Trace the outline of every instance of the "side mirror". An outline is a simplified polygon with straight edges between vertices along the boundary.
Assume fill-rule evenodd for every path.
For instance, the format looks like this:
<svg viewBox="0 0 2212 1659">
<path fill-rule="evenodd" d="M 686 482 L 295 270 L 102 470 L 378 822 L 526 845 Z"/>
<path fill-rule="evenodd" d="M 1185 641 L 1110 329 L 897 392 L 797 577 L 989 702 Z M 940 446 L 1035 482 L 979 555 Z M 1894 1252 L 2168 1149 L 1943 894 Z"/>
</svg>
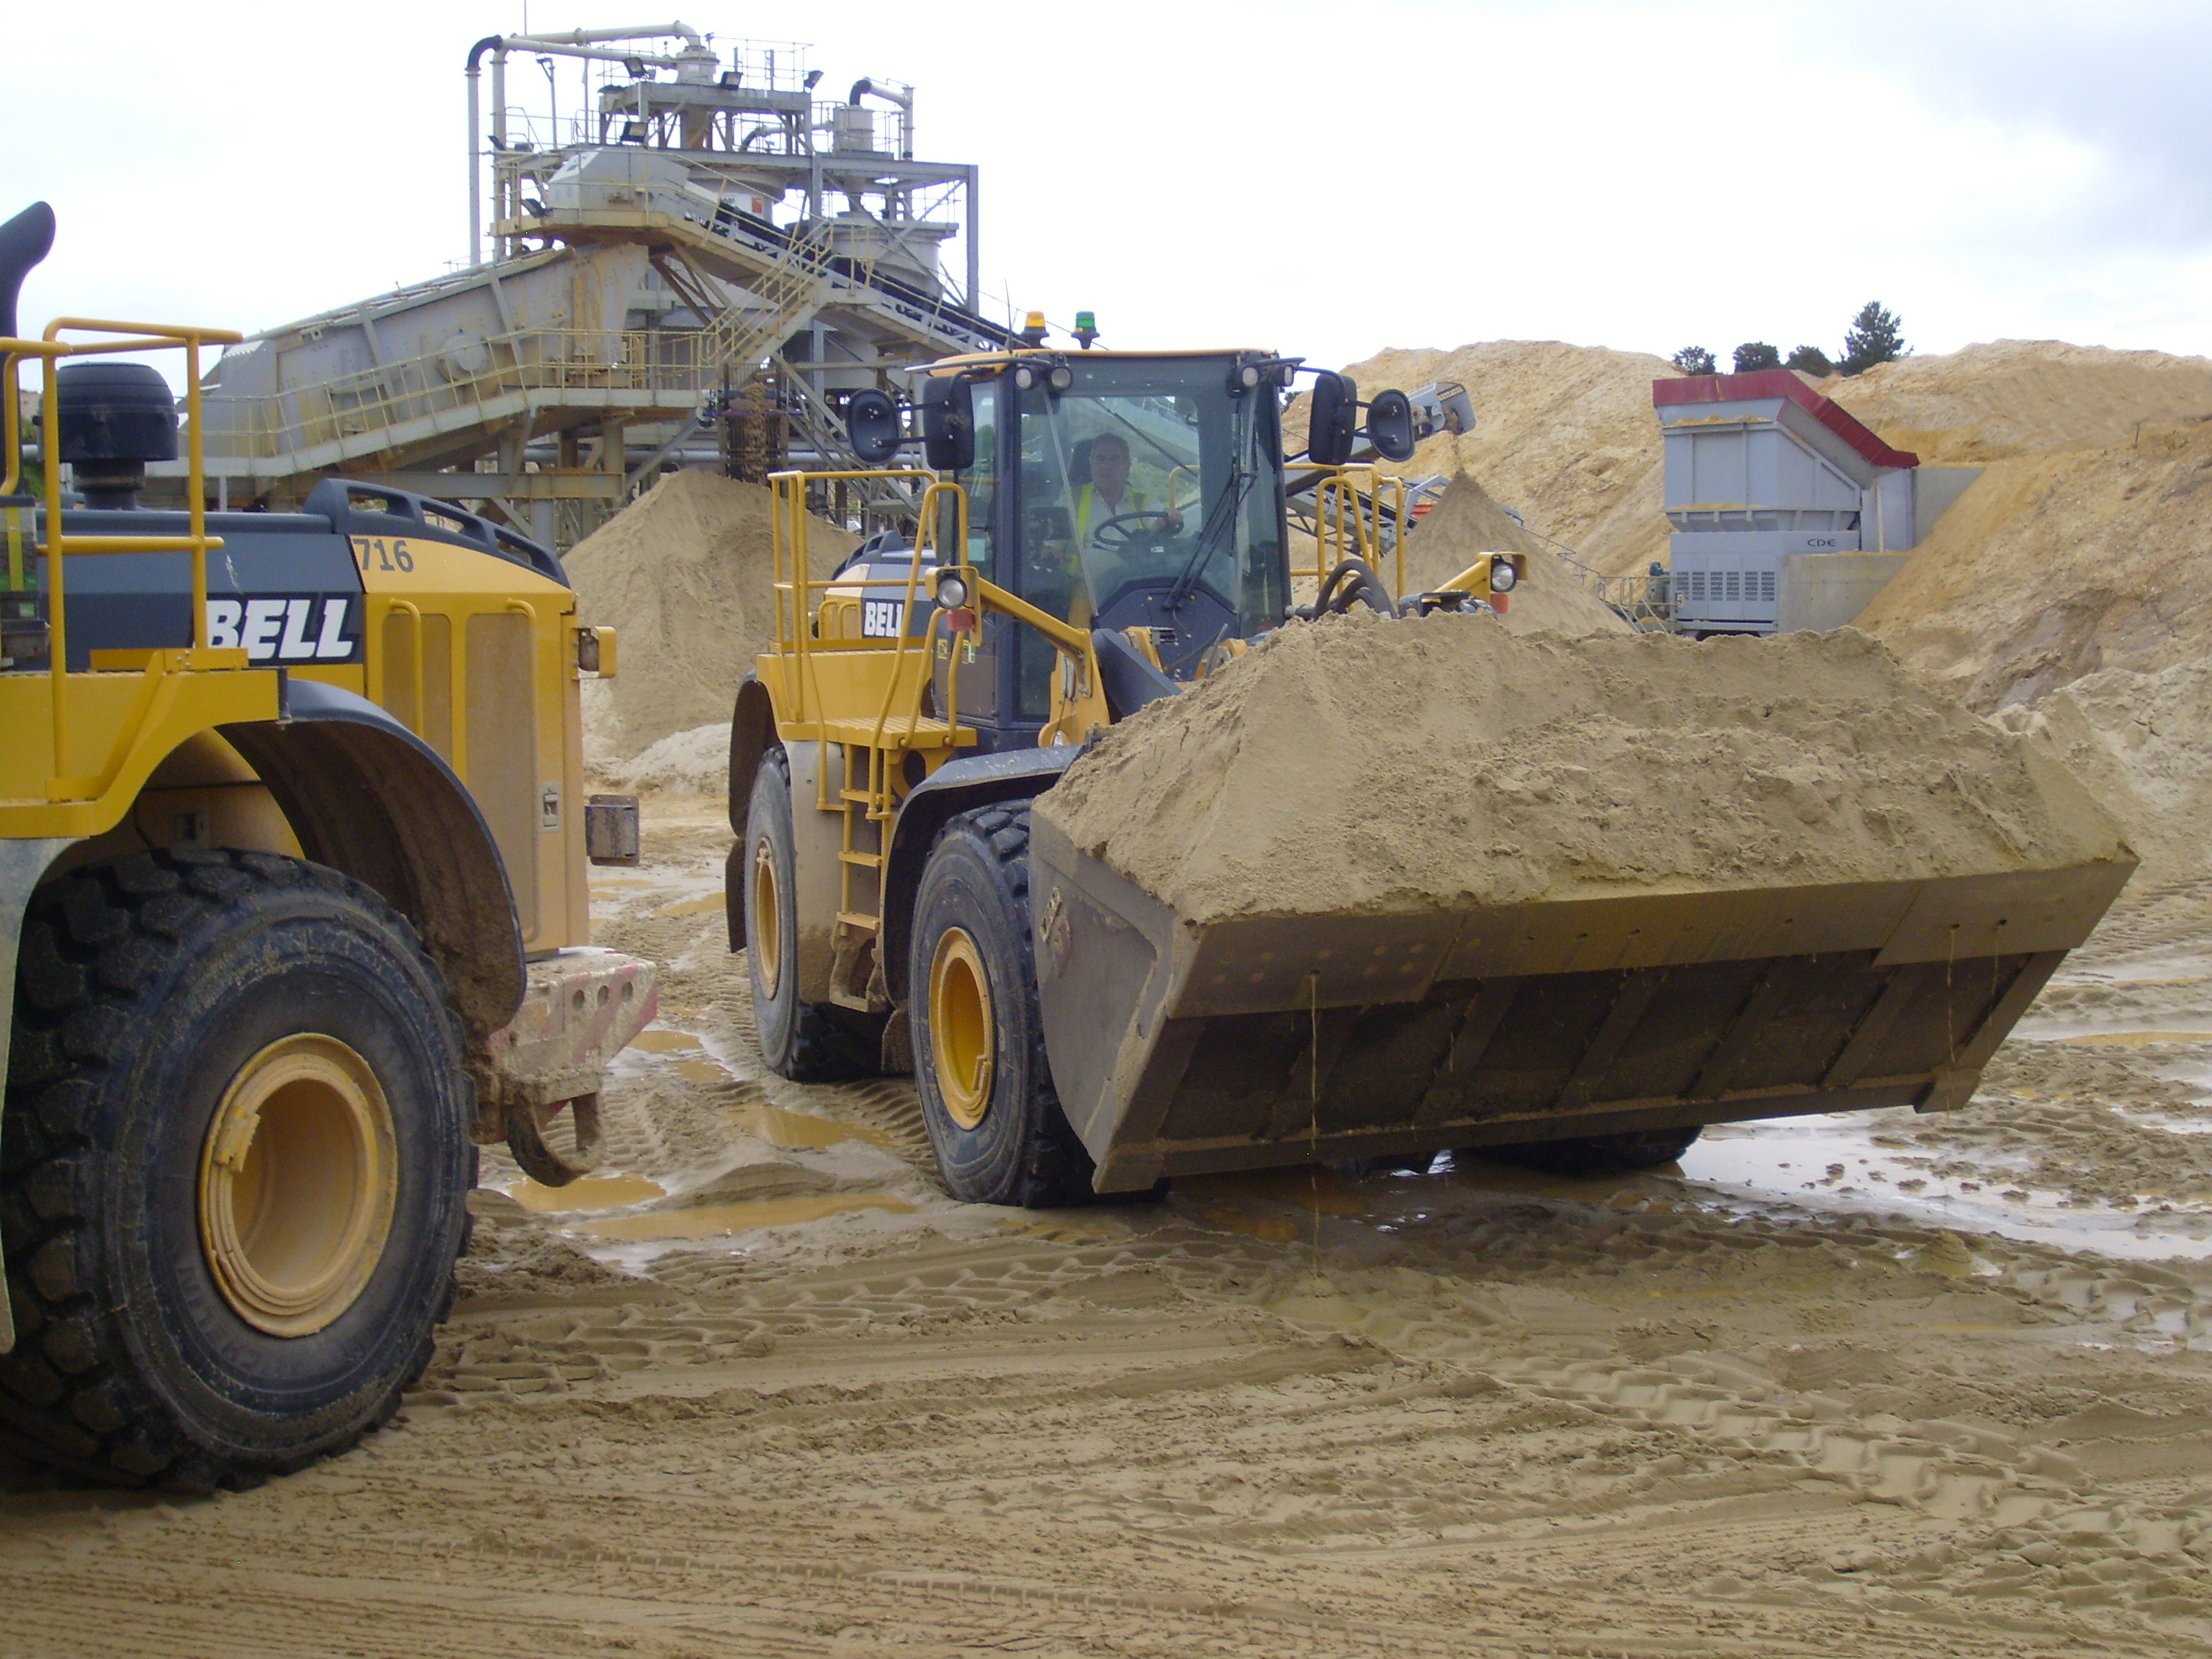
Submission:
<svg viewBox="0 0 2212 1659">
<path fill-rule="evenodd" d="M 902 441 L 897 405 L 887 393 L 877 389 L 865 389 L 854 393 L 848 401 L 845 416 L 848 441 L 854 453 L 866 465 L 881 466 L 896 454 Z"/>
<path fill-rule="evenodd" d="M 1410 399 L 1404 392 L 1394 389 L 1379 392 L 1369 404 L 1366 434 L 1376 452 L 1391 462 L 1402 462 L 1411 458 L 1415 450 L 1414 418 Z"/>
<path fill-rule="evenodd" d="M 1347 463 L 1352 453 L 1358 422 L 1357 386 L 1346 376 L 1324 371 L 1317 375 L 1311 396 L 1308 449 L 1309 459 L 1318 465 L 1335 467 Z"/>
<path fill-rule="evenodd" d="M 54 212 L 47 203 L 38 201 L 0 226 L 0 336 L 17 337 L 17 302 L 21 284 L 31 270 L 43 260 L 53 244 L 56 225 Z"/>
<path fill-rule="evenodd" d="M 973 403 L 969 382 L 957 375 L 926 379 L 921 385 L 920 399 L 925 458 L 929 467 L 939 471 L 960 471 L 974 465 L 975 452 Z"/>
</svg>

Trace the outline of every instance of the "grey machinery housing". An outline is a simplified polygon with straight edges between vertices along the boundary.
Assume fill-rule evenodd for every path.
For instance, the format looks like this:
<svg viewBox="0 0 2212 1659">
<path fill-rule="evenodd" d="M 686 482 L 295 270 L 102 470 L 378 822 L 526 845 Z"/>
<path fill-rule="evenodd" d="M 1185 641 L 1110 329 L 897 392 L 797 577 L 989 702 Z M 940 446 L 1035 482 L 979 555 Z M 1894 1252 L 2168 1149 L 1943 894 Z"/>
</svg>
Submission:
<svg viewBox="0 0 2212 1659">
<path fill-rule="evenodd" d="M 1683 633 L 1767 633 L 1847 625 L 1884 586 L 1948 507 L 1980 475 L 1978 468 L 1923 468 L 1917 455 L 1893 448 L 1832 400 L 1814 391 L 1792 370 L 1656 380 L 1651 392 L 1664 440 L 1664 509 L 1672 526 L 1670 592 L 1674 628 Z"/>
</svg>

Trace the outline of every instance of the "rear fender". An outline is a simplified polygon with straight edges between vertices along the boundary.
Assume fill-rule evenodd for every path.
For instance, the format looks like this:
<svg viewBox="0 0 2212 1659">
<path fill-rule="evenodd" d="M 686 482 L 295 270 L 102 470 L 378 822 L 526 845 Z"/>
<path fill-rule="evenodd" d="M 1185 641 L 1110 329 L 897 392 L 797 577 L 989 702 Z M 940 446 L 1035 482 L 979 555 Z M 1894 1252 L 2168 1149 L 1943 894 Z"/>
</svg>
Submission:
<svg viewBox="0 0 2212 1659">
<path fill-rule="evenodd" d="M 907 794 L 894 827 L 890 850 L 879 962 L 893 1002 L 903 1002 L 906 996 L 906 963 L 914 904 L 923 870 L 939 831 L 951 817 L 974 808 L 1006 800 L 1031 798 L 1050 788 L 1081 751 L 1078 745 L 1064 744 L 963 757 L 948 763 Z"/>
<path fill-rule="evenodd" d="M 507 876 L 495 842 L 471 794 L 440 755 L 379 705 L 343 689 L 295 678 L 288 685 L 283 719 L 223 726 L 221 733 L 263 780 L 289 822 L 307 858 L 352 876 L 374 890 L 410 920 L 444 974 L 472 1048 L 514 1018 L 525 993 L 524 951 Z"/>
<path fill-rule="evenodd" d="M 728 783 L 728 816 L 732 832 L 742 837 L 749 809 L 751 788 L 759 764 L 769 750 L 780 745 L 776 719 L 769 691 L 750 672 L 739 687 L 732 723 Z"/>
</svg>

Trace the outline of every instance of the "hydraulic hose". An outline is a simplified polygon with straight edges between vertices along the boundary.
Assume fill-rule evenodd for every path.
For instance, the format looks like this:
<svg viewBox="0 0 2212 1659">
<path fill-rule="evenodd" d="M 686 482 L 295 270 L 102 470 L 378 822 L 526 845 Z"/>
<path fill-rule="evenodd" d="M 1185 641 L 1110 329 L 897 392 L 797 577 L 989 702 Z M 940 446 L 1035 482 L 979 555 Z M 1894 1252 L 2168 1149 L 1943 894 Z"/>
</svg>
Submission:
<svg viewBox="0 0 2212 1659">
<path fill-rule="evenodd" d="M 1399 608 L 1373 568 L 1364 560 L 1355 556 L 1343 561 L 1331 571 L 1322 583 L 1309 614 L 1315 617 L 1326 612 L 1346 613 L 1354 603 L 1363 603 L 1382 614 L 1395 617 Z"/>
</svg>

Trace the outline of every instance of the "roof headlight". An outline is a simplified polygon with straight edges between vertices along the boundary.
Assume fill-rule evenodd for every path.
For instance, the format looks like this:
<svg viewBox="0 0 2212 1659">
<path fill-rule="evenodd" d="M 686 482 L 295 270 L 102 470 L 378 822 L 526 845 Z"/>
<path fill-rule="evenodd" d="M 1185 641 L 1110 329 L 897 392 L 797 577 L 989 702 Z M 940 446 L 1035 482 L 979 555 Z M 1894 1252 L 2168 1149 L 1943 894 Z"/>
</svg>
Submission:
<svg viewBox="0 0 2212 1659">
<path fill-rule="evenodd" d="M 1048 379 L 1050 388 L 1056 392 L 1065 392 L 1072 387 L 1073 378 L 1072 368 L 1065 364 L 1056 364 L 1050 369 Z"/>
</svg>

